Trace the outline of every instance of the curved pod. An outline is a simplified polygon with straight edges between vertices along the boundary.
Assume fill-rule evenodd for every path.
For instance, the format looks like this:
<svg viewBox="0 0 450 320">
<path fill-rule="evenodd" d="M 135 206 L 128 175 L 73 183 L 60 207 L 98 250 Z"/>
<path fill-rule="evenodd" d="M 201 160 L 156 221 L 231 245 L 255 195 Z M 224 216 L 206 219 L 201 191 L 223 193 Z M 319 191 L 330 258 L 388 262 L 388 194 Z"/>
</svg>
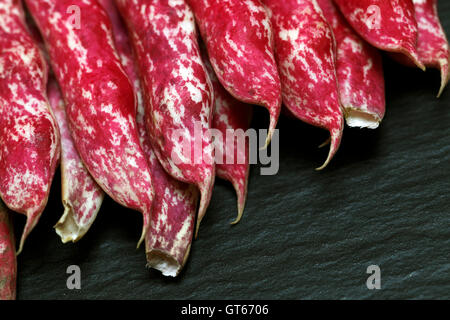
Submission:
<svg viewBox="0 0 450 320">
<path fill-rule="evenodd" d="M 145 122 L 153 149 L 162 166 L 175 179 L 195 185 L 199 188 L 201 195 L 197 224 L 197 230 L 210 202 L 215 176 L 215 168 L 213 158 L 213 145 L 209 131 L 211 124 L 213 108 L 213 91 L 200 55 L 193 13 L 183 0 L 159 0 L 155 1 L 145 0 L 127 1 L 117 0 L 118 8 L 128 27 L 136 55 L 142 81 L 145 107 Z"/>
<path fill-rule="evenodd" d="M 351 127 L 360 127 L 376 129 L 384 117 L 386 104 L 385 97 L 385 88 L 384 75 L 381 55 L 378 50 L 370 45 L 358 35 L 348 24 L 342 15 L 335 6 L 332 0 L 317 0 L 326 18 L 333 30 L 336 42 L 336 68 L 339 86 L 339 93 L 341 102 L 345 112 L 346 123 Z"/>
<path fill-rule="evenodd" d="M 107 12 L 113 24 L 115 43 L 123 65 L 130 79 L 134 85 L 138 100 L 137 109 L 137 125 L 141 144 L 149 162 L 154 183 L 155 195 L 150 227 L 146 237 L 146 253 L 148 266 L 161 271 L 163 275 L 175 277 L 180 273 L 186 262 L 189 255 L 195 223 L 198 198 L 198 191 L 195 186 L 183 183 L 172 178 L 161 166 L 152 149 L 145 125 L 145 109 L 142 97 L 142 93 L 131 46 L 125 27 L 112 0 L 99 0 Z"/>
<path fill-rule="evenodd" d="M 11 0 L 5 0 L 0 7 L 0 149 L 0 196 L 11 210 L 27 215 L 27 221 L 20 242 L 18 253 L 22 251 L 25 240 L 38 221 L 47 203 L 52 181 L 59 158 L 60 146 L 58 127 L 50 109 L 46 94 L 46 89 L 48 68 L 40 51 L 27 29 L 23 10 L 19 1 Z"/>
<path fill-rule="evenodd" d="M 330 132 L 331 140 L 330 152 L 326 161 L 318 170 L 325 168 L 329 163 L 339 148 L 343 133 L 344 117 L 339 98 L 336 69 L 333 33 L 326 20 L 316 0 L 287 0 L 283 1 L 271 0 L 264 1 L 271 14 L 276 46 L 276 55 L 282 84 L 283 102 L 293 115 L 306 123 L 326 129 Z"/>
<path fill-rule="evenodd" d="M 382 50 L 403 55 L 421 69 L 425 70 L 425 67 L 420 60 L 417 50 L 417 40 L 418 34 L 417 23 L 415 19 L 414 5 L 411 0 L 334 0 L 342 13 L 356 32 L 372 45 Z"/>
<path fill-rule="evenodd" d="M 144 221 L 140 244 L 143 240 L 148 229 L 154 195 L 149 167 L 144 153 L 139 143 L 139 138 L 136 126 L 136 102 L 132 85 L 124 71 L 114 45 L 111 23 L 106 13 L 96 0 L 77 1 L 75 6 L 71 0 L 50 0 L 48 1 L 27 1 L 28 7 L 41 32 L 48 50 L 53 70 L 64 98 L 69 126 L 75 145 L 84 164 L 92 176 L 105 192 L 121 205 L 140 211 L 143 215 Z"/>
<path fill-rule="evenodd" d="M 274 57 L 274 46 L 271 22 L 267 12 L 259 0 L 187 0 L 194 12 L 203 39 L 206 45 L 211 64 L 220 82 L 229 93 L 237 99 L 246 103 L 259 105 L 264 107 L 269 111 L 270 117 L 269 131 L 266 143 L 266 148 L 269 143 L 276 127 L 281 109 L 281 85 L 276 63 Z"/>
<path fill-rule="evenodd" d="M 56 233 L 59 235 L 63 243 L 79 241 L 88 231 L 95 219 L 103 201 L 104 197 L 104 193 L 89 173 L 83 163 L 76 149 L 70 132 L 65 109 L 65 105 L 58 85 L 55 79 L 50 79 L 48 86 L 48 97 L 54 114 L 57 121 L 61 137 L 61 184 L 62 202 L 65 210 L 61 218 L 55 226 Z"/>
</svg>

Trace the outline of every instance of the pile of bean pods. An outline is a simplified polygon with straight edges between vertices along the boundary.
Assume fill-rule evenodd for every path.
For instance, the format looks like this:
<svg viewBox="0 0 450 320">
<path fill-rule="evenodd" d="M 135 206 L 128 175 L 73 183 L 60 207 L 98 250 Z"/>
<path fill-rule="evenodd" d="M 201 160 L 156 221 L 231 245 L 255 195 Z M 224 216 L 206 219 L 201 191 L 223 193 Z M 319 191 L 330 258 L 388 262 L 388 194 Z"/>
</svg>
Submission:
<svg viewBox="0 0 450 320">
<path fill-rule="evenodd" d="M 216 176 L 231 182 L 237 193 L 238 212 L 235 224 L 242 218 L 246 201 L 249 170 L 249 142 L 221 141 L 210 134 L 212 129 L 226 136 L 229 130 L 249 130 L 254 106 L 265 107 L 270 117 L 266 146 L 270 144 L 282 109 L 302 121 L 329 131 L 330 152 L 326 161 L 319 169 L 325 168 L 339 149 L 345 122 L 351 127 L 377 129 L 385 114 L 385 88 L 381 51 L 400 63 L 411 67 L 440 69 L 442 76 L 441 95 L 449 80 L 449 45 L 439 20 L 436 0 L 90 0 L 0 0 L 0 299 L 15 299 L 16 295 L 16 246 L 11 221 L 11 211 L 26 215 L 27 219 L 18 247 L 17 254 L 23 250 L 26 238 L 36 225 L 47 203 L 51 184 L 57 167 L 61 170 L 61 187 L 64 212 L 54 228 L 63 242 L 76 242 L 86 234 L 96 217 L 106 194 L 118 203 L 142 213 L 143 225 L 138 244 L 144 243 L 148 266 L 160 270 L 165 276 L 178 276 L 188 257 L 192 241 L 208 208 Z M 235 153 L 242 161 L 217 162 L 217 154 Z"/>
</svg>

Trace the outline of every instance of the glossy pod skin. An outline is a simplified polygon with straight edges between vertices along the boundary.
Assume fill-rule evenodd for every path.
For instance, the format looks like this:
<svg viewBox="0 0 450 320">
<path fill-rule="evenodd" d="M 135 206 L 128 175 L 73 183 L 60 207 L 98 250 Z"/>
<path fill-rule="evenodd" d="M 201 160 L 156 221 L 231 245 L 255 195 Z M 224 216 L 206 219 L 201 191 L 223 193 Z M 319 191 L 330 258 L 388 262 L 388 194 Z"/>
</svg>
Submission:
<svg viewBox="0 0 450 320">
<path fill-rule="evenodd" d="M 210 63 L 206 52 L 203 52 L 203 59 L 214 89 L 215 103 L 215 107 L 213 121 L 213 128 L 220 131 L 222 139 L 215 139 L 216 160 L 220 156 L 220 163 L 216 163 L 216 175 L 219 177 L 232 183 L 237 195 L 238 216 L 232 224 L 238 223 L 242 218 L 246 202 L 248 187 L 248 182 L 250 167 L 249 143 L 246 139 L 245 145 L 241 145 L 238 138 L 233 137 L 234 141 L 230 142 L 227 137 L 227 133 L 230 132 L 237 134 L 239 129 L 243 134 L 249 129 L 253 113 L 253 107 L 236 99 L 228 93 L 218 80 Z M 233 162 L 227 162 L 227 158 L 231 153 L 233 156 Z"/>
<path fill-rule="evenodd" d="M 346 122 L 351 127 L 356 127 L 376 129 L 384 117 L 386 108 L 384 75 L 381 54 L 358 35 L 350 26 L 334 4 L 332 0 L 317 0 L 325 17 L 332 28 L 336 42 L 336 69 L 339 86 L 339 94 L 342 105 L 344 107 Z"/>
<path fill-rule="evenodd" d="M 153 151 L 145 126 L 145 109 L 142 97 L 142 93 L 131 46 L 125 27 L 112 0 L 100 0 L 99 2 L 103 5 L 109 16 L 113 25 L 116 46 L 125 70 L 133 84 L 138 98 L 137 111 L 137 124 L 141 145 L 146 155 L 150 165 L 155 191 L 155 195 L 151 221 L 149 230 L 146 236 L 146 252 L 148 266 L 157 269 L 167 276 L 177 276 L 182 269 L 189 255 L 195 224 L 195 219 L 199 195 L 196 187 L 176 180 L 166 173 L 160 164 Z"/>
<path fill-rule="evenodd" d="M 201 194 L 200 206 L 197 221 L 197 231 L 209 205 L 215 177 L 214 148 L 209 131 L 211 126 L 213 107 L 213 91 L 201 58 L 193 13 L 183 0 L 142 0 L 130 1 L 117 0 L 117 5 L 127 25 L 136 55 L 142 81 L 145 109 L 145 122 L 153 150 L 164 169 L 175 179 L 198 186 Z"/>
<path fill-rule="evenodd" d="M 346 19 L 358 34 L 376 48 L 404 56 L 420 68 L 424 70 L 425 68 L 419 57 L 417 50 L 417 40 L 418 34 L 417 23 L 415 19 L 413 0 L 334 0 L 334 1 Z"/>
<path fill-rule="evenodd" d="M 277 124 L 281 108 L 281 85 L 274 56 L 274 46 L 272 30 L 270 19 L 265 9 L 259 0 L 187 0 L 194 12 L 201 35 L 206 45 L 211 64 L 220 82 L 229 93 L 237 99 L 247 103 L 263 106 L 269 111 L 270 117 L 269 131 L 266 143 L 266 147 L 270 141 Z"/>
<path fill-rule="evenodd" d="M 76 1 L 68 0 L 50 0 L 48 1 L 27 1 L 28 7 L 45 41 L 54 73 L 66 103 L 66 112 L 73 141 L 85 166 L 101 188 L 119 204 L 139 211 L 143 214 L 144 222 L 140 243 L 142 242 L 148 229 L 154 195 L 149 165 L 140 144 L 136 123 L 136 103 L 133 87 L 124 71 L 114 45 L 111 23 L 106 13 L 97 1 L 91 0 Z"/>
<path fill-rule="evenodd" d="M 20 1 L 12 0 L 5 0 L 0 7 L 0 179 L 0 196 L 11 210 L 27 215 L 27 221 L 20 242 L 18 253 L 22 251 L 25 240 L 38 221 L 47 203 L 50 188 L 59 158 L 60 147 L 59 134 L 56 122 L 51 112 L 46 93 L 47 76 L 48 68 L 40 51 L 26 27 L 24 13 Z"/>
<path fill-rule="evenodd" d="M 61 218 L 55 226 L 55 230 L 60 237 L 63 243 L 79 241 L 88 231 L 95 219 L 103 201 L 104 197 L 104 193 L 86 169 L 76 149 L 70 132 L 65 109 L 65 105 L 58 85 L 55 79 L 50 78 L 47 91 L 50 104 L 58 124 L 61 137 L 61 184 L 62 202 L 65 210 Z"/>
<path fill-rule="evenodd" d="M 315 0 L 287 0 L 283 1 L 271 0 L 264 1 L 270 13 L 272 21 L 276 46 L 276 55 L 281 79 L 284 104 L 295 117 L 309 124 L 326 129 L 330 132 L 331 142 L 329 155 L 325 163 L 318 170 L 325 168 L 334 156 L 338 149 L 342 138 L 344 123 L 344 117 L 339 98 L 336 70 L 334 40 L 332 31 L 323 15 L 322 11 Z"/>
<path fill-rule="evenodd" d="M 0 300 L 15 300 L 16 296 L 17 260 L 16 262 L 15 242 L 10 213 L 0 200 Z"/>
</svg>

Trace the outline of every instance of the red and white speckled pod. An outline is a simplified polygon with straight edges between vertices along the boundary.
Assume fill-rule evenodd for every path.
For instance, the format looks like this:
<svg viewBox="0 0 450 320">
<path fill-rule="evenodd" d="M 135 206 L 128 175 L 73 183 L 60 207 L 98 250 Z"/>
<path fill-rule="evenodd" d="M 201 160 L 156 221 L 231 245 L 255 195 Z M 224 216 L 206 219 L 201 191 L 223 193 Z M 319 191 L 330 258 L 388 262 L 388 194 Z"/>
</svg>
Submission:
<svg viewBox="0 0 450 320">
<path fill-rule="evenodd" d="M 237 197 L 238 214 L 233 224 L 238 223 L 241 219 L 244 211 L 247 194 L 248 178 L 250 169 L 249 148 L 248 140 L 244 145 L 240 145 L 237 139 L 232 135 L 234 140 L 232 144 L 227 140 L 228 131 L 235 133 L 240 129 L 243 133 L 249 129 L 253 113 L 253 107 L 236 99 L 228 93 L 218 80 L 207 56 L 206 52 L 203 52 L 203 59 L 214 89 L 215 103 L 215 108 L 213 120 L 213 128 L 219 130 L 223 139 L 215 139 L 216 157 L 219 152 L 222 156 L 221 163 L 216 163 L 216 172 L 217 176 L 231 182 L 236 191 Z M 227 163 L 225 155 L 234 154 L 234 163 Z"/>
<path fill-rule="evenodd" d="M 195 226 L 195 219 L 199 197 L 199 193 L 196 187 L 176 180 L 167 174 L 152 151 L 149 141 L 143 143 L 151 165 L 155 188 L 156 195 L 150 228 L 146 238 L 146 247 L 147 261 L 149 266 L 160 271 L 166 276 L 176 277 L 184 266 L 190 253 L 190 249 Z M 138 125 L 140 125 L 145 134 L 144 108 L 139 112 Z M 142 140 L 149 139 L 143 136 Z"/>
<path fill-rule="evenodd" d="M 336 41 L 336 67 L 339 86 L 340 99 L 345 112 L 346 123 L 351 127 L 364 127 L 374 129 L 378 127 L 384 116 L 386 103 L 385 100 L 385 90 L 384 75 L 381 55 L 378 50 L 366 43 L 348 24 L 342 15 L 335 6 L 332 0 L 317 0 L 327 20 L 332 28 Z"/>
<path fill-rule="evenodd" d="M 441 87 L 438 94 L 439 98 L 450 80 L 449 65 L 449 44 L 444 30 L 441 25 L 438 13 L 437 0 L 413 0 L 414 6 L 415 6 L 416 18 L 418 25 L 418 51 L 421 62 L 428 67 L 440 69 L 441 73 Z"/>
<path fill-rule="evenodd" d="M 404 55 L 420 68 L 425 69 L 419 57 L 417 50 L 417 41 L 418 31 L 414 13 L 414 6 L 411 0 L 334 0 L 349 23 L 364 39 L 374 46 L 382 50 L 403 55 Z"/>
<path fill-rule="evenodd" d="M 127 32 L 126 28 L 118 10 L 115 4 L 115 0 L 97 0 L 101 4 L 108 15 L 112 25 L 115 46 L 123 67 L 130 80 L 132 83 L 137 95 L 141 93 L 140 91 L 140 83 L 138 77 L 136 73 L 136 65 L 133 54 L 133 50 Z M 141 101 L 137 99 L 143 98 L 141 96 L 137 96 L 136 112 L 137 112 L 138 106 Z M 136 89 L 139 89 L 137 92 Z"/>
<path fill-rule="evenodd" d="M 56 122 L 51 112 L 46 95 L 47 76 L 48 68 L 37 46 L 26 28 L 24 15 L 20 1 L 12 0 L 4 0 L 0 6 L 0 181 L 0 196 L 8 207 L 12 210 L 27 215 L 27 221 L 22 236 L 18 252 L 22 251 L 25 239 L 37 223 L 47 203 L 50 187 L 58 161 L 60 148 L 59 134 Z"/>
<path fill-rule="evenodd" d="M 114 45 L 111 23 L 106 13 L 96 0 L 75 1 L 69 0 L 50 0 L 48 1 L 27 1 L 27 5 L 43 36 L 47 47 L 55 76 L 59 83 L 66 105 L 66 112 L 74 143 L 84 164 L 92 176 L 105 192 L 122 205 L 142 212 L 144 218 L 143 231 L 139 243 L 143 240 L 148 228 L 154 193 L 152 186 L 150 170 L 146 157 L 139 143 L 139 138 L 136 126 L 136 102 L 132 85 L 124 71 Z"/>
<path fill-rule="evenodd" d="M 145 0 L 130 1 L 118 0 L 116 2 L 123 17 L 127 24 L 136 54 L 143 86 L 145 106 L 146 125 L 154 151 L 165 170 L 178 180 L 198 186 L 201 193 L 201 198 L 197 224 L 197 230 L 209 204 L 214 183 L 215 171 L 213 155 L 214 150 L 209 130 L 211 125 L 213 106 L 213 94 L 210 82 L 200 56 L 193 13 L 183 0 L 159 0 L 155 1 Z"/>
<path fill-rule="evenodd" d="M 117 49 L 125 69 L 130 79 L 134 84 L 138 99 L 137 125 L 141 144 L 150 164 L 155 192 L 154 203 L 150 227 L 146 237 L 147 265 L 161 271 L 165 276 L 177 276 L 182 269 L 189 255 L 195 221 L 198 198 L 198 190 L 194 185 L 190 185 L 177 181 L 165 172 L 154 153 L 145 126 L 145 111 L 140 84 L 137 74 L 130 42 L 124 26 L 119 16 L 113 0 L 99 0 L 108 13 L 113 24 L 114 34 Z"/>
<path fill-rule="evenodd" d="M 327 129 L 331 136 L 331 145 L 329 155 L 323 166 L 319 170 L 325 168 L 338 150 L 342 137 L 344 121 L 343 111 L 340 105 L 336 72 L 334 42 L 332 31 L 324 17 L 320 8 L 315 0 L 287 0 L 283 1 L 271 0 L 264 1 L 271 14 L 276 46 L 276 55 L 282 84 L 283 102 L 292 114 L 309 124 Z"/>
<path fill-rule="evenodd" d="M 281 86 L 273 51 L 273 38 L 270 20 L 265 9 L 259 0 L 187 0 L 193 10 L 212 65 L 219 80 L 226 90 L 236 98 L 247 103 L 259 105 L 267 108 L 270 114 L 270 120 L 269 133 L 267 137 L 266 146 L 270 141 L 276 126 L 281 109 Z"/>
<path fill-rule="evenodd" d="M 70 241 L 75 242 L 81 239 L 87 232 L 95 219 L 103 201 L 104 195 L 103 191 L 93 179 L 83 164 L 81 159 L 76 149 L 71 136 L 65 110 L 65 105 L 59 88 L 55 79 L 50 79 L 47 90 L 49 101 L 58 124 L 61 137 L 61 178 L 62 200 L 65 210 L 63 215 L 55 226 L 55 229 L 64 244 Z"/>
<path fill-rule="evenodd" d="M 16 289 L 17 267 L 15 247 L 15 242 L 12 224 L 11 222 L 10 213 L 0 201 L 0 300 L 15 300 L 16 296 Z"/>
</svg>

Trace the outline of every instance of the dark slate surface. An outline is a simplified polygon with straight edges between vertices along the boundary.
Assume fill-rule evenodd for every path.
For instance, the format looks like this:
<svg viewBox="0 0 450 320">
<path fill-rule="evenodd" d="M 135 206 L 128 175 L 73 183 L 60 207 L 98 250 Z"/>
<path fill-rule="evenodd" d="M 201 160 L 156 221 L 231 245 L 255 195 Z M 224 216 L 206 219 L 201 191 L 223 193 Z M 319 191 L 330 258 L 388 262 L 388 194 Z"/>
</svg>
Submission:
<svg viewBox="0 0 450 320">
<path fill-rule="evenodd" d="M 77 244 L 62 245 L 52 228 L 61 214 L 59 174 L 55 179 L 49 204 L 38 226 L 29 238 L 23 254 L 19 256 L 18 299 L 259 299 L 313 299 L 450 298 L 450 198 L 450 89 L 446 91 L 440 101 L 435 98 L 439 85 L 439 74 L 435 71 L 422 72 L 401 67 L 385 59 L 388 107 L 385 121 L 378 131 L 345 130 L 343 145 L 329 168 L 321 173 L 313 171 L 325 158 L 327 152 L 316 148 L 327 137 L 326 132 L 286 118 L 280 120 L 281 158 L 279 175 L 273 176 L 260 176 L 257 166 L 252 169 L 247 207 L 243 221 L 235 227 L 229 225 L 236 213 L 234 191 L 227 182 L 218 181 L 208 213 L 203 222 L 199 239 L 194 242 L 189 262 L 178 279 L 164 278 L 156 271 L 146 269 L 144 251 L 135 249 L 141 226 L 141 215 L 118 206 L 108 198 L 88 235 Z M 72 292 L 66 288 L 66 268 L 72 264 L 80 265 L 82 273 L 82 290 Z M 372 264 L 380 265 L 382 274 L 382 290 L 371 291 L 366 288 L 366 268 Z M 450 2 L 440 0 L 440 13 L 446 31 L 450 36 Z M 265 111 L 259 111 L 255 121 L 255 127 L 265 127 L 267 119 Z M 25 219 L 17 215 L 16 224 L 19 232 Z"/>
</svg>

